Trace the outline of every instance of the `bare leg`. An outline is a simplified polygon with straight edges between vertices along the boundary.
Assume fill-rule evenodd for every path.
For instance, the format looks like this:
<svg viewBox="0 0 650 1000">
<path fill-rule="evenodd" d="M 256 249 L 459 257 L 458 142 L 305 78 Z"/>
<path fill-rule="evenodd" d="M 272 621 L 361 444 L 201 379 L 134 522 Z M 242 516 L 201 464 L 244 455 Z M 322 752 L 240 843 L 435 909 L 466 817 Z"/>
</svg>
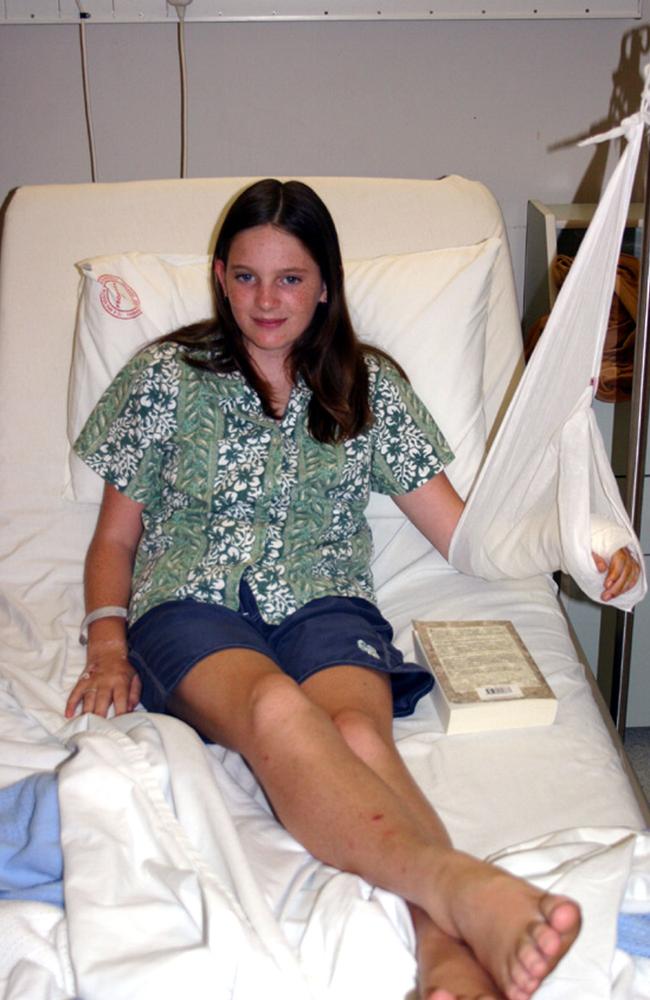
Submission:
<svg viewBox="0 0 650 1000">
<path fill-rule="evenodd" d="M 426 831 L 397 793 L 352 751 L 329 716 L 265 657 L 247 650 L 228 650 L 204 659 L 181 682 L 170 707 L 207 736 L 242 753 L 258 777 L 283 824 L 315 857 L 393 892 L 423 909 L 439 930 L 466 943 L 509 1000 L 527 1000 L 570 946 L 579 929 L 579 911 L 575 904 L 563 898 L 548 896 L 497 868 L 452 849 L 445 833 L 439 839 Z"/>
<path fill-rule="evenodd" d="M 358 756 L 398 794 L 424 832 L 446 846 L 451 846 L 451 842 L 442 823 L 406 767 L 393 742 L 392 697 L 388 677 L 356 668 L 336 667 L 337 673 L 322 671 L 302 685 L 307 695 L 327 712 L 352 751 Z M 465 944 L 440 930 L 423 910 L 409 903 L 417 943 L 418 991 L 421 1000 L 496 1000 L 503 997 L 492 979 Z"/>
<path fill-rule="evenodd" d="M 439 930 L 425 913 L 411 904 L 410 908 L 417 940 L 418 992 L 420 1000 L 502 1000 L 503 995 L 498 989 L 489 975 L 479 964 L 468 946 Z"/>
</svg>

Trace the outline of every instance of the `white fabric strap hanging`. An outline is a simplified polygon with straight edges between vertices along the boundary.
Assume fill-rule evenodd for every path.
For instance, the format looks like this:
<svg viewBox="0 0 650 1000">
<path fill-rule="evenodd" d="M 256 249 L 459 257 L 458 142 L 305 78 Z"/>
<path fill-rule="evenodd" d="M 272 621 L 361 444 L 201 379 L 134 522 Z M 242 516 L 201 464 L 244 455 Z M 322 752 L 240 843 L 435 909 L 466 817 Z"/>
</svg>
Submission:
<svg viewBox="0 0 650 1000">
<path fill-rule="evenodd" d="M 641 111 L 607 134 L 589 139 L 587 144 L 625 135 L 628 144 L 611 178 L 559 294 L 550 317 L 474 485 L 452 541 L 449 560 L 459 571 L 488 579 L 508 577 L 523 578 L 560 569 L 571 575 L 587 596 L 599 601 L 604 577 L 596 570 L 591 550 L 606 556 L 628 544 L 642 567 L 642 575 L 633 589 L 610 603 L 627 611 L 642 599 L 647 589 L 643 555 L 624 507 L 592 409 L 616 277 L 616 269 L 644 130 L 648 121 L 649 87 L 647 79 Z"/>
</svg>

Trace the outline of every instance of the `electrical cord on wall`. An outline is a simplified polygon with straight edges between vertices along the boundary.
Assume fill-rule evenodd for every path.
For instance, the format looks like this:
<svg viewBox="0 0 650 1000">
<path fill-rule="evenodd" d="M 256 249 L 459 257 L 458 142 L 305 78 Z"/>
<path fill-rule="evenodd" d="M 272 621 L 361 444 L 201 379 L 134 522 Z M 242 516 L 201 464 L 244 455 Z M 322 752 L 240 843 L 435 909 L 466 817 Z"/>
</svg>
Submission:
<svg viewBox="0 0 650 1000">
<path fill-rule="evenodd" d="M 81 0 L 76 0 L 76 4 L 79 11 L 79 19 L 82 75 L 83 81 L 83 90 L 86 122 L 89 146 L 91 177 L 93 184 L 97 181 L 96 159 L 94 133 L 90 96 L 89 80 L 88 75 L 85 24 L 86 20 L 90 17 L 89 13 L 83 10 Z"/>
<path fill-rule="evenodd" d="M 187 84 L 184 29 L 185 21 L 185 10 L 193 0 L 166 0 L 170 5 L 176 8 L 178 16 L 178 41 L 180 64 L 181 102 L 181 158 L 180 177 L 185 179 L 187 171 Z"/>
</svg>

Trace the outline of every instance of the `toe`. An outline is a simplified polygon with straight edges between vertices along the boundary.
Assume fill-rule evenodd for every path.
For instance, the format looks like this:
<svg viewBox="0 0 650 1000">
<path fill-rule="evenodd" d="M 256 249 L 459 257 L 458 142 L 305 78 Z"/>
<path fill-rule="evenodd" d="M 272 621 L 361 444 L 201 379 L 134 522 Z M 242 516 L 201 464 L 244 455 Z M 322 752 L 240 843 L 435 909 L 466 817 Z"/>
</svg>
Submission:
<svg viewBox="0 0 650 1000">
<path fill-rule="evenodd" d="M 519 956 L 513 962 L 510 970 L 511 990 L 512 995 L 508 994 L 508 1000 L 527 1000 L 538 987 L 543 973 L 538 975 L 535 971 L 541 958 L 532 943 L 527 943 L 520 950 Z"/>
<path fill-rule="evenodd" d="M 575 936 L 580 928 L 581 920 L 580 909 L 576 903 L 566 897 L 548 894 L 540 899 L 540 910 L 548 925 L 562 936 L 569 935 Z"/>
<path fill-rule="evenodd" d="M 529 1000 L 532 995 L 532 991 L 521 988 L 515 984 L 512 984 L 506 991 L 505 995 L 508 1000 Z"/>
<path fill-rule="evenodd" d="M 537 962 L 541 967 L 538 971 L 530 966 L 527 966 L 531 971 L 541 975 L 548 966 L 548 961 L 553 959 L 560 954 L 562 946 L 562 939 L 559 931 L 555 929 L 547 923 L 540 922 L 531 928 L 530 934 L 533 944 L 533 950 L 537 958 Z"/>
</svg>

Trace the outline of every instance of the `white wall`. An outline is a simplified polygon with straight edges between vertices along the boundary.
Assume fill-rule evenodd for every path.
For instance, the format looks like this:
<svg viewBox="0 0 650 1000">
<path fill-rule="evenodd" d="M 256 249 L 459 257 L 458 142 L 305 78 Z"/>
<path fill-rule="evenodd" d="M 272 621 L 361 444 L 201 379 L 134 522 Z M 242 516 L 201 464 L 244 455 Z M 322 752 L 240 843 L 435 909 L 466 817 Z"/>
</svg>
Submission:
<svg viewBox="0 0 650 1000">
<path fill-rule="evenodd" d="M 186 27 L 189 86 L 189 175 L 340 174 L 433 177 L 455 171 L 483 181 L 495 192 L 506 216 L 519 286 L 522 278 L 526 200 L 531 197 L 549 201 L 597 198 L 603 152 L 553 147 L 586 133 L 610 118 L 615 79 L 624 99 L 624 114 L 636 109 L 640 90 L 639 65 L 648 46 L 650 0 L 644 0 L 644 20 L 270 23 L 190 24 Z M 82 96 L 77 26 L 0 25 L 0 135 L 1 139 L 0 198 L 15 185 L 33 183 L 90 180 Z M 89 25 L 87 35 L 100 181 L 178 175 L 180 103 L 176 32 L 174 25 Z"/>
</svg>

